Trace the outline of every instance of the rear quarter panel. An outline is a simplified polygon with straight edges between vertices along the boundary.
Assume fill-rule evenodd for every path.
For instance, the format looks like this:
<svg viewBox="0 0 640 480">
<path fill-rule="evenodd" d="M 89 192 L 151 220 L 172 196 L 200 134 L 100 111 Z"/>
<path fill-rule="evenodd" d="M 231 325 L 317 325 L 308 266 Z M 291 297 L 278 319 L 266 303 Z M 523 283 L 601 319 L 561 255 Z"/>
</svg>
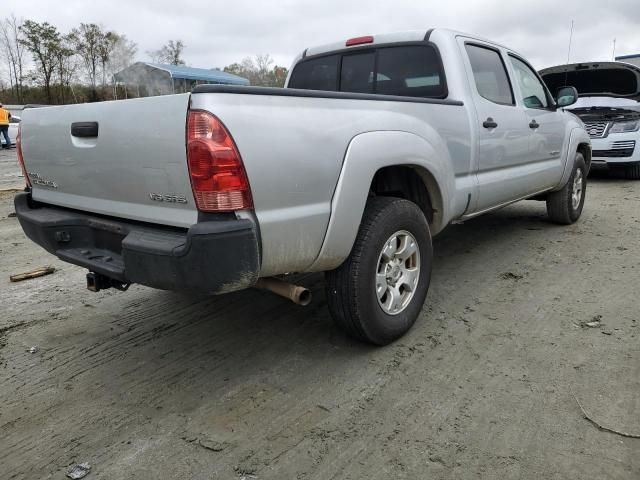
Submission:
<svg viewBox="0 0 640 480">
<path fill-rule="evenodd" d="M 332 211 L 332 200 L 349 146 L 356 136 L 369 132 L 407 132 L 422 139 L 440 156 L 440 162 L 446 164 L 451 183 L 461 188 L 452 187 L 451 212 L 464 210 L 466 200 L 465 185 L 472 189 L 471 164 L 472 160 L 470 124 L 467 108 L 459 106 L 382 101 L 217 93 L 193 94 L 191 108 L 207 110 L 218 116 L 228 129 L 236 142 L 249 177 L 262 243 L 262 259 L 261 276 L 308 270 L 320 254 Z M 359 182 L 368 186 L 376 171 L 384 161 L 372 161 L 369 168 L 361 169 Z M 342 205 L 338 208 L 354 209 L 351 229 L 357 232 L 362 212 L 360 205 Z M 389 149 L 389 164 L 396 164 L 393 142 L 376 144 L 383 152 L 376 152 L 377 157 L 384 156 L 384 150 Z M 426 152 L 414 151 L 405 155 L 407 164 L 415 164 Z M 347 245 L 347 255 L 352 245 Z"/>
</svg>

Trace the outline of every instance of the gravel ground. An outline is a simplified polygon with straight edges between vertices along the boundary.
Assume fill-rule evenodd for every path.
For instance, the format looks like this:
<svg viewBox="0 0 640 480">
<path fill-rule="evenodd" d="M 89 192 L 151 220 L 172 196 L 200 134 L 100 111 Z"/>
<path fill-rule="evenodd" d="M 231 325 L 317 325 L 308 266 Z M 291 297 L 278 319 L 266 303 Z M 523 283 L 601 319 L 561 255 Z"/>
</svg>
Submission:
<svg viewBox="0 0 640 480">
<path fill-rule="evenodd" d="M 0 191 L 11 189 L 16 189 L 24 187 L 24 182 L 17 160 L 15 146 L 11 149 L 0 149 Z"/>
<path fill-rule="evenodd" d="M 13 217 L 12 193 L 0 193 L 0 471 L 2 479 L 64 479 L 69 464 L 88 462 L 93 466 L 87 479 L 363 479 L 640 479 L 640 440 L 600 430 L 584 418 L 575 398 L 597 422 L 617 430 L 640 435 L 640 311 L 638 304 L 640 277 L 640 182 L 602 178 L 591 178 L 584 215 L 578 224 L 560 228 L 546 222 L 543 202 L 524 202 L 446 230 L 434 243 L 436 253 L 432 286 L 420 320 L 407 336 L 387 348 L 373 348 L 351 341 L 331 325 L 319 275 L 303 278 L 316 298 L 310 307 L 298 307 L 268 293 L 252 290 L 219 297 L 186 296 L 134 286 L 127 292 L 87 292 L 82 269 L 60 262 L 26 239 Z M 46 265 L 58 268 L 51 276 L 9 284 L 8 275 Z M 15 186 L 17 175 L 9 157 L 0 159 L 4 187 Z"/>
</svg>

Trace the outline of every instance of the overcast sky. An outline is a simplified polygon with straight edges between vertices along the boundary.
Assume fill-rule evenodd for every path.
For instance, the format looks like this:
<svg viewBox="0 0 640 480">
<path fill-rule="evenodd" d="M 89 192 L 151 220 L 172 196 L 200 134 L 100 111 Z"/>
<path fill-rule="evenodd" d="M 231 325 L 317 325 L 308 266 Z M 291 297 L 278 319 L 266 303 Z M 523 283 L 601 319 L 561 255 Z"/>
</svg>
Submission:
<svg viewBox="0 0 640 480">
<path fill-rule="evenodd" d="M 446 27 L 484 36 L 512 47 L 529 59 L 537 69 L 566 62 L 571 20 L 575 21 L 570 61 L 609 60 L 612 54 L 613 39 L 617 38 L 616 55 L 640 53 L 640 0 L 450 0 L 446 1 L 422 0 L 283 0 L 261 1 L 233 0 L 58 0 L 1 0 L 0 17 L 13 13 L 19 17 L 52 23 L 65 32 L 81 22 L 93 22 L 123 34 L 138 44 L 138 60 L 148 60 L 145 51 L 157 49 L 169 39 L 182 39 L 186 46 L 184 57 L 188 65 L 206 68 L 221 67 L 257 53 L 269 53 L 280 64 L 288 67 L 295 54 L 307 47 L 360 35 L 435 27 Z"/>
</svg>

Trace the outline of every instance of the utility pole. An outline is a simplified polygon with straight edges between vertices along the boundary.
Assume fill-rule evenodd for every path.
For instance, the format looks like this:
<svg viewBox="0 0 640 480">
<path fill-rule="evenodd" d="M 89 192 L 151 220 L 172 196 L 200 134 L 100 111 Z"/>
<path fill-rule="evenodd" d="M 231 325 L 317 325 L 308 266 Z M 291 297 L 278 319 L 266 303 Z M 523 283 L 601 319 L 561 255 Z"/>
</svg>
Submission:
<svg viewBox="0 0 640 480">
<path fill-rule="evenodd" d="M 616 38 L 614 38 L 613 40 L 613 44 L 612 59 L 610 60 L 615 61 L 615 57 L 616 43 Z"/>
</svg>

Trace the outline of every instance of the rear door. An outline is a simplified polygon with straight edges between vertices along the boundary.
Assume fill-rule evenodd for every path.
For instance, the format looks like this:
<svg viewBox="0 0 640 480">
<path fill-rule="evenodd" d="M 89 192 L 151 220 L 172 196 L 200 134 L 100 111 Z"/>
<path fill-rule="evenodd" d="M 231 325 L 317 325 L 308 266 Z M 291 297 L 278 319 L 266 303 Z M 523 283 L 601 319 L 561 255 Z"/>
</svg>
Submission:
<svg viewBox="0 0 640 480">
<path fill-rule="evenodd" d="M 497 47 L 481 42 L 460 38 L 459 42 L 466 58 L 466 66 L 475 107 L 478 126 L 478 183 L 479 193 L 475 211 L 479 212 L 521 197 L 526 189 L 530 130 L 527 119 L 522 108 L 517 106 L 513 89 L 508 73 L 503 54 Z"/>
<path fill-rule="evenodd" d="M 167 225 L 186 227 L 197 222 L 197 212 L 191 187 L 186 157 L 185 130 L 189 94 L 182 94 L 98 103 L 27 109 L 22 114 L 22 142 L 25 165 L 33 186 L 33 199 L 46 203 L 123 218 Z"/>
</svg>

